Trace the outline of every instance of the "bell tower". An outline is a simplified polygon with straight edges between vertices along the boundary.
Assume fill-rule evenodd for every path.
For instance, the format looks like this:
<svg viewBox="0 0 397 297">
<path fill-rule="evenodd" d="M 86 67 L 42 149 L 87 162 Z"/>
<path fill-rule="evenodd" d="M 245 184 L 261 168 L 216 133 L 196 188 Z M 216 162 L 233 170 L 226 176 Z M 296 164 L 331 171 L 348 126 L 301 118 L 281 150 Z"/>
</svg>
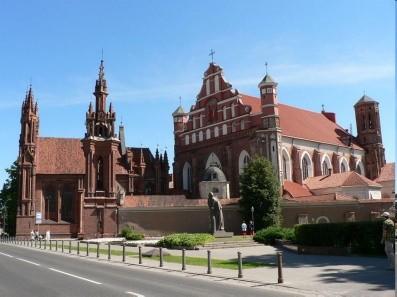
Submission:
<svg viewBox="0 0 397 297">
<path fill-rule="evenodd" d="M 34 216 L 35 207 L 34 206 L 36 178 L 36 149 L 39 126 L 38 105 L 34 101 L 32 87 L 30 86 L 22 105 L 21 118 L 21 130 L 19 144 L 19 155 L 18 162 L 19 166 L 18 199 L 18 209 L 17 214 L 19 217 Z"/>
<path fill-rule="evenodd" d="M 381 125 L 379 111 L 379 103 L 367 95 L 363 95 L 354 106 L 356 119 L 357 131 L 357 138 L 360 145 L 364 148 L 366 153 L 364 162 L 365 164 L 365 170 L 366 176 L 370 179 L 374 179 L 378 177 L 381 171 L 381 168 L 386 164 L 384 149 L 382 141 Z"/>
</svg>

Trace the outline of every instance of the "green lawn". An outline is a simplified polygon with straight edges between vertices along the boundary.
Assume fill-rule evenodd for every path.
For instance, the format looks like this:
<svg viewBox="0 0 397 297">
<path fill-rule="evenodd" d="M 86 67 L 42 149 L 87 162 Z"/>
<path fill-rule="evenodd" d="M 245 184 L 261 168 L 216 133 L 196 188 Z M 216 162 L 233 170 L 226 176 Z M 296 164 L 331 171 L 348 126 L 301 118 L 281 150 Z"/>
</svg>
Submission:
<svg viewBox="0 0 397 297">
<path fill-rule="evenodd" d="M 224 260 L 218 259 L 211 259 L 212 267 L 216 268 L 220 268 L 237 270 L 238 266 L 237 259 Z M 207 267 L 207 258 L 194 257 L 190 257 L 186 256 L 186 265 L 200 266 Z M 245 262 L 243 257 L 243 269 L 253 268 L 267 266 L 274 266 L 274 264 L 267 263 L 261 262 Z M 182 263 L 182 257 L 175 255 L 168 255 L 163 257 L 164 262 L 175 263 Z M 138 252 L 133 252 L 126 249 L 126 257 L 134 258 L 138 258 Z M 80 244 L 79 250 L 81 255 L 86 255 L 86 244 Z M 111 249 L 111 256 L 122 256 L 122 250 L 117 250 Z M 97 247 L 89 247 L 89 254 L 93 256 L 97 253 Z M 108 248 L 100 248 L 99 251 L 100 255 L 108 255 Z M 66 254 L 69 250 L 69 244 L 65 241 L 64 247 L 64 251 Z M 159 256 L 143 256 L 144 258 L 148 258 L 153 259 L 159 261 Z M 71 246 L 71 251 L 77 251 L 77 246 Z M 55 250 L 56 245 L 55 242 L 52 242 L 52 250 Z M 61 245 L 58 241 L 58 251 L 61 251 Z M 47 249 L 51 248 L 50 247 L 48 242 Z M 42 249 L 44 248 L 44 244 L 42 242 Z"/>
</svg>

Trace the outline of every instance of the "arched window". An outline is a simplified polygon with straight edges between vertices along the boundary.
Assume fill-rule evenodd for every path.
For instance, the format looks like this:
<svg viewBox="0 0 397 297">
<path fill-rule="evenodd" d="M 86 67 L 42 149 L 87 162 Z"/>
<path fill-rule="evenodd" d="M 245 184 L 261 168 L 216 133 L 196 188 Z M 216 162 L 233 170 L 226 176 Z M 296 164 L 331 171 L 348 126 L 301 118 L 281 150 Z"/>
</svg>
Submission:
<svg viewBox="0 0 397 297">
<path fill-rule="evenodd" d="M 232 117 L 235 117 L 235 105 L 236 104 L 232 103 L 231 108 Z"/>
<path fill-rule="evenodd" d="M 245 121 L 243 120 L 241 120 L 241 125 L 240 123 L 241 127 L 240 125 L 241 130 L 244 130 L 245 128 Z"/>
<path fill-rule="evenodd" d="M 183 190 L 191 192 L 192 190 L 192 170 L 191 165 L 187 162 L 185 162 L 183 169 Z"/>
<path fill-rule="evenodd" d="M 309 153 L 305 153 L 302 158 L 301 164 L 302 168 L 302 176 L 303 180 L 307 179 L 307 178 L 312 176 L 312 163 L 308 154 Z"/>
<path fill-rule="evenodd" d="M 218 157 L 215 153 L 211 153 L 208 158 L 206 164 L 205 169 L 211 166 L 215 166 L 221 169 L 222 169 L 221 163 Z"/>
<path fill-rule="evenodd" d="M 356 164 L 356 172 L 361 175 L 365 175 L 364 167 L 362 161 L 360 160 L 358 160 Z"/>
<path fill-rule="evenodd" d="M 72 222 L 74 221 L 74 194 L 72 185 L 65 184 L 63 188 L 61 198 L 61 218 L 63 221 Z"/>
<path fill-rule="evenodd" d="M 349 167 L 346 159 L 345 158 L 341 158 L 340 165 L 340 171 L 341 173 L 349 171 Z"/>
<path fill-rule="evenodd" d="M 223 120 L 226 120 L 227 118 L 227 108 L 225 105 L 223 108 Z"/>
<path fill-rule="evenodd" d="M 236 127 L 237 125 L 235 121 L 232 123 L 232 132 L 236 132 Z"/>
<path fill-rule="evenodd" d="M 291 160 L 288 151 L 285 149 L 283 149 L 282 152 L 282 162 L 283 176 L 283 180 L 292 180 L 291 171 Z"/>
<path fill-rule="evenodd" d="M 324 154 L 322 160 L 322 175 L 328 175 L 329 173 L 329 169 L 332 169 L 331 162 L 328 156 L 329 155 Z"/>
<path fill-rule="evenodd" d="M 250 160 L 250 157 L 247 151 L 243 150 L 240 154 L 239 159 L 239 172 L 240 176 L 242 174 L 244 170 L 247 166 Z"/>
<path fill-rule="evenodd" d="M 225 124 L 223 124 L 222 129 L 222 134 L 225 135 L 227 134 L 227 125 Z"/>
<path fill-rule="evenodd" d="M 212 130 L 208 129 L 206 131 L 206 139 L 210 139 L 211 137 L 211 131 Z"/>
<path fill-rule="evenodd" d="M 196 143 L 196 133 L 193 133 L 192 136 L 192 143 Z"/>
<path fill-rule="evenodd" d="M 214 129 L 214 137 L 218 137 L 219 135 L 219 129 L 217 125 Z"/>
<path fill-rule="evenodd" d="M 102 191 L 104 188 L 104 165 L 102 157 L 99 157 L 97 161 L 97 177 L 96 190 Z"/>
<path fill-rule="evenodd" d="M 188 145 L 189 143 L 189 135 L 185 135 L 185 145 Z"/>
<path fill-rule="evenodd" d="M 329 223 L 330 221 L 328 217 L 324 216 L 321 216 L 316 218 L 316 223 L 321 223 L 319 224 L 324 223 Z"/>
<path fill-rule="evenodd" d="M 203 141 L 203 131 L 200 131 L 199 134 L 199 141 Z"/>
</svg>

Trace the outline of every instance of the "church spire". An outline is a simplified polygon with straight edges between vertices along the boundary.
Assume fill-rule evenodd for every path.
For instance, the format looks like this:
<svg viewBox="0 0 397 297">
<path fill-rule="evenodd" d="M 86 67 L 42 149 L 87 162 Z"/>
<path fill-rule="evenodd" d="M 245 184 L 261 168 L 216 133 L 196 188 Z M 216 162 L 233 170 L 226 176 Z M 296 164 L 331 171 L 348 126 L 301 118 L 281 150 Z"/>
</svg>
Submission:
<svg viewBox="0 0 397 297">
<path fill-rule="evenodd" d="M 96 112 L 105 112 L 106 110 L 106 99 L 108 94 L 107 89 L 107 83 L 105 77 L 104 66 L 104 62 L 105 61 L 101 60 L 99 68 L 98 78 L 96 81 L 95 90 L 94 94 L 96 98 Z"/>
</svg>

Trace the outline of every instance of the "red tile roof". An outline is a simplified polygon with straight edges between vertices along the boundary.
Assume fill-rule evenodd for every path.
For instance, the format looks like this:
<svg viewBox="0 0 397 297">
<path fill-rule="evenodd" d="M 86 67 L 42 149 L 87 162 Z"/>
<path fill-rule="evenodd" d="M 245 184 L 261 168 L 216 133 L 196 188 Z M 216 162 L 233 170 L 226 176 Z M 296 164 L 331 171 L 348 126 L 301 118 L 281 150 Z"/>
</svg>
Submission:
<svg viewBox="0 0 397 297">
<path fill-rule="evenodd" d="M 348 145 L 343 142 L 343 138 L 347 138 L 349 136 L 342 127 L 330 120 L 324 115 L 322 113 L 310 111 L 283 104 L 279 104 L 280 123 L 283 135 L 297 138 L 304 139 L 347 147 Z M 261 103 L 259 98 L 247 95 L 241 94 L 243 104 L 252 106 L 252 112 L 255 113 L 261 112 Z M 353 148 L 358 149 L 362 149 L 361 147 L 354 143 L 353 144 Z"/>
<path fill-rule="evenodd" d="M 311 196 L 312 194 L 305 186 L 291 181 L 284 181 L 283 188 L 284 192 L 290 195 L 290 196 L 294 198 L 307 196 Z"/>
<path fill-rule="evenodd" d="M 328 194 L 318 195 L 314 195 L 296 198 L 285 198 L 283 199 L 290 202 L 308 203 L 325 202 L 346 201 L 359 201 L 353 197 L 349 195 L 337 193 L 330 193 Z"/>
<path fill-rule="evenodd" d="M 321 176 L 311 177 L 305 180 L 305 184 L 310 190 L 330 188 L 348 186 L 365 186 L 382 187 L 381 185 L 353 171 L 349 171 L 351 172 L 337 173 L 325 176 Z"/>
<path fill-rule="evenodd" d="M 374 180 L 377 182 L 394 181 L 395 179 L 395 163 L 388 163 L 384 166 L 382 167 L 381 172 L 378 178 Z"/>
<path fill-rule="evenodd" d="M 85 174 L 85 160 L 81 141 L 80 139 L 66 138 L 60 138 L 38 137 L 37 142 L 37 174 Z"/>
</svg>

